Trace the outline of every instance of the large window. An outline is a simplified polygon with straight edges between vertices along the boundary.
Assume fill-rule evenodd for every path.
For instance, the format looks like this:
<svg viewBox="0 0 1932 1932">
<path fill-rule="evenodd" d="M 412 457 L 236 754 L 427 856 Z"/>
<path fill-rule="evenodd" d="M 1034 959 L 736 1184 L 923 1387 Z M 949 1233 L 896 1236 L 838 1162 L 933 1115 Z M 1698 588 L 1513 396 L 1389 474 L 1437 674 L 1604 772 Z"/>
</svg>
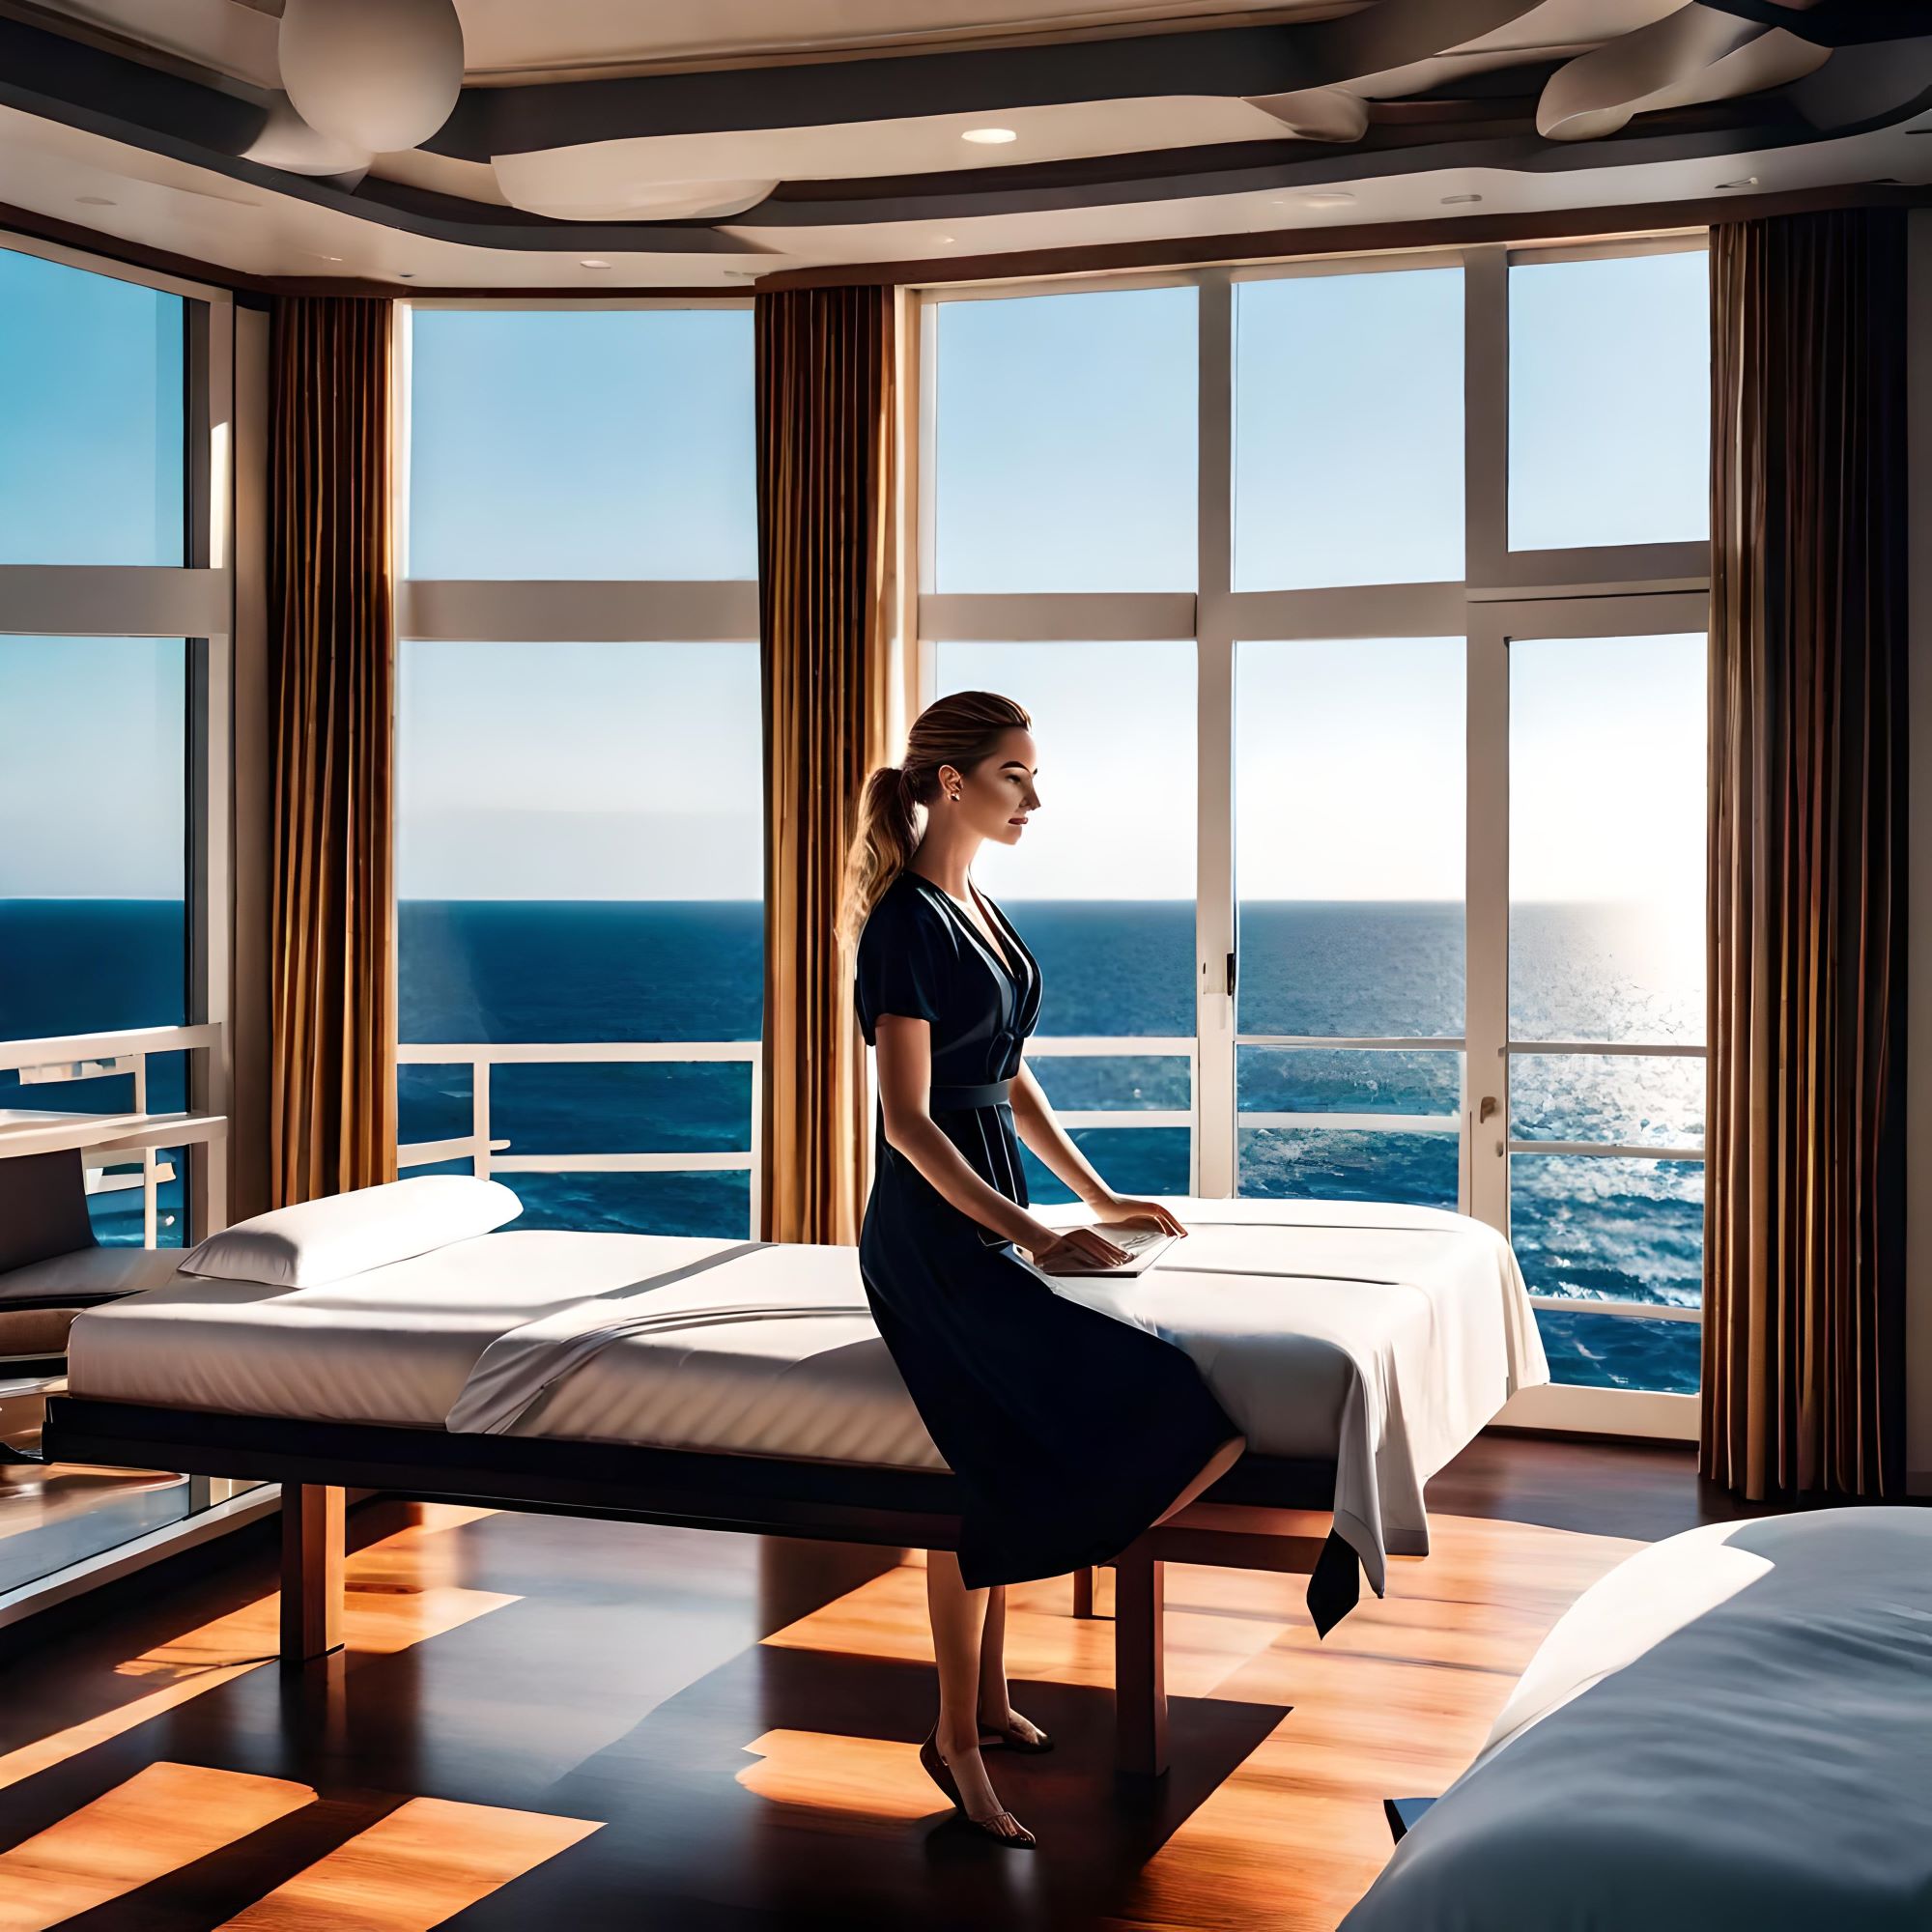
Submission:
<svg viewBox="0 0 1932 1932">
<path fill-rule="evenodd" d="M 990 685 L 1037 711 L 1043 808 L 1021 851 L 987 851 L 980 880 L 1008 902 L 1043 962 L 1046 1004 L 1030 1053 L 1115 1185 L 1380 1200 L 1460 1208 L 1512 1233 L 1562 1381 L 1578 1387 L 1541 1417 L 1605 1420 L 1605 1394 L 1695 1388 L 1702 1148 L 1703 598 L 1708 398 L 1705 253 L 1697 237 L 1541 252 L 1488 246 L 1384 260 L 1179 274 L 1161 283 L 931 295 L 922 334 L 922 694 Z M 1655 1404 L 1628 1426 L 1688 1428 L 1685 1410 Z"/>
<path fill-rule="evenodd" d="M 414 309 L 408 389 L 411 483 L 399 713 L 400 1139 L 403 1166 L 498 1175 L 526 1203 L 519 1226 L 737 1236 L 754 1227 L 757 1044 L 762 1029 L 762 725 L 757 666 L 750 312 L 747 308 Z"/>
<path fill-rule="evenodd" d="M 202 753 L 227 717 L 232 586 L 226 569 L 228 510 L 214 450 L 228 445 L 233 312 L 225 297 L 91 263 L 62 248 L 0 247 L 0 1161 L 48 1147 L 77 1162 L 96 1238 L 105 1246 L 180 1247 L 225 1219 L 224 1163 L 216 1155 L 227 1089 L 226 952 L 228 768 Z M 0 1283 L 0 1609 L 54 1574 L 221 1502 L 236 1486 L 161 1472 L 119 1474 L 24 1463 L 63 1359 L 48 1319 L 11 1314 Z"/>
</svg>

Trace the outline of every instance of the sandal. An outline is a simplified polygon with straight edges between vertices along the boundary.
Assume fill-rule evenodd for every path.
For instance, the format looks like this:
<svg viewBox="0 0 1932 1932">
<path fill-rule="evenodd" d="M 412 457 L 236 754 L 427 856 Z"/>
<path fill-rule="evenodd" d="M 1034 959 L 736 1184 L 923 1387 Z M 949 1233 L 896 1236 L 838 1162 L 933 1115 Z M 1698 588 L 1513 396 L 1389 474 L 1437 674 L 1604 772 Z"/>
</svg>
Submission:
<svg viewBox="0 0 1932 1932">
<path fill-rule="evenodd" d="M 1039 1754 L 1053 1749 L 1053 1739 L 1037 1726 L 1033 1727 L 1038 1736 L 1030 1740 L 1018 1727 L 992 1725 L 982 1720 L 980 1726 L 980 1744 L 981 1748 L 1002 1748 L 1024 1754 Z"/>
<path fill-rule="evenodd" d="M 1033 1833 L 1023 1826 L 1012 1835 L 997 1831 L 991 1818 L 979 1818 L 967 1811 L 950 1768 L 936 1746 L 936 1722 L 933 1730 L 920 1747 L 919 1756 L 921 1765 L 964 1819 L 978 1831 L 1005 1846 L 1031 1849 L 1037 1842 Z M 1012 1816 L 1002 1807 L 1002 1813 L 992 1814 Z"/>
</svg>

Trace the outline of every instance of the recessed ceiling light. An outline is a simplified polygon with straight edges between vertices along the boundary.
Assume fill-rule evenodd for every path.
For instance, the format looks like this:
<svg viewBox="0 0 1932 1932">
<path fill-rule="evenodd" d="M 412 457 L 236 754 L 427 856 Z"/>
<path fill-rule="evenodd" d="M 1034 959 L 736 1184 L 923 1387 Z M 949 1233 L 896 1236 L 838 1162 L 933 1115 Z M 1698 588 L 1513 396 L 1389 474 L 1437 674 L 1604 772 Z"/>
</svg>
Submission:
<svg viewBox="0 0 1932 1932">
<path fill-rule="evenodd" d="M 403 279 L 412 279 L 415 278 L 415 271 L 398 271 L 399 277 Z"/>
<path fill-rule="evenodd" d="M 1015 130 L 999 127 L 985 127 L 964 130 L 961 135 L 962 139 L 970 143 L 984 145 L 1004 145 L 1016 141 L 1018 137 Z"/>
<path fill-rule="evenodd" d="M 582 258 L 581 266 L 589 270 L 609 270 L 611 266 L 610 261 L 599 258 Z"/>
<path fill-rule="evenodd" d="M 1718 184 L 1718 188 L 1721 190 L 1745 188 L 1759 185 L 1759 178 L 1753 175 Z"/>
<path fill-rule="evenodd" d="M 1352 204 L 1356 198 L 1352 193 L 1341 190 L 1321 190 L 1308 193 L 1299 197 L 1300 205 L 1312 209 L 1335 208 Z"/>
<path fill-rule="evenodd" d="M 1480 203 L 1484 197 L 1477 193 L 1460 193 L 1447 196 L 1441 198 L 1441 205 L 1446 206 L 1463 205 Z"/>
<path fill-rule="evenodd" d="M 316 257 L 327 262 L 339 263 L 344 259 L 341 255 L 322 253 Z"/>
<path fill-rule="evenodd" d="M 111 207 L 119 205 L 111 198 L 96 195 L 83 195 L 75 198 L 79 205 L 101 207 Z"/>
<path fill-rule="evenodd" d="M 936 245 L 950 246 L 954 244 L 955 239 L 952 235 L 941 235 L 934 238 Z"/>
</svg>

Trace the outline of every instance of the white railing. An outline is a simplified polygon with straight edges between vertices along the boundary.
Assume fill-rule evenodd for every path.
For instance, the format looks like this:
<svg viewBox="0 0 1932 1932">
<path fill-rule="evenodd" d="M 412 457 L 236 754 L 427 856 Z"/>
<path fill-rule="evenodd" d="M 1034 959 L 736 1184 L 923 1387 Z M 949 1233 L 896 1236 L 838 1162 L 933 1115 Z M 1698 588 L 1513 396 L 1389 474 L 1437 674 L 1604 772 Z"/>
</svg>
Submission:
<svg viewBox="0 0 1932 1932">
<path fill-rule="evenodd" d="M 217 1023 L 200 1023 L 0 1041 L 0 1071 L 18 1074 L 17 1099 L 26 1102 L 29 1090 L 44 1090 L 96 1079 L 132 1076 L 132 1105 L 128 1112 L 105 1113 L 21 1104 L 0 1109 L 0 1153 L 79 1149 L 88 1195 L 141 1190 L 144 1246 L 156 1247 L 159 1234 L 158 1189 L 178 1174 L 161 1151 L 216 1141 L 226 1133 L 225 1118 L 190 1112 L 154 1114 L 149 1111 L 149 1060 L 157 1053 L 219 1051 L 223 1031 Z M 105 1170 L 128 1165 L 138 1156 L 140 1173 L 113 1174 Z"/>
</svg>

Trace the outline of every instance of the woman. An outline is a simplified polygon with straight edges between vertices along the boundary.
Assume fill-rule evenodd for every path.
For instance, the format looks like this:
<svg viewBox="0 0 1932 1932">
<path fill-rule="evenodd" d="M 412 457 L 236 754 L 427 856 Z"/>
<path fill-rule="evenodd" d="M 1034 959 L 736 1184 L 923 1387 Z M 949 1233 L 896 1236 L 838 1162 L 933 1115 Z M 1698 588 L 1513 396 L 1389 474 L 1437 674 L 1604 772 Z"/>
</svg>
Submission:
<svg viewBox="0 0 1932 1932">
<path fill-rule="evenodd" d="M 1051 1741 L 1010 1707 L 1004 1669 L 1005 1585 L 1102 1563 L 1213 1482 L 1246 1447 L 1187 1356 L 1156 1334 L 1058 1295 L 1014 1251 L 1049 1271 L 1067 1258 L 1123 1262 L 1103 1226 L 1147 1225 L 1186 1233 L 1159 1203 L 1114 1194 L 1065 1134 L 1020 1053 L 1040 1009 L 1040 969 L 1006 916 L 971 885 L 970 865 L 985 838 L 1015 845 L 1039 803 L 1030 716 L 1009 698 L 970 691 L 937 700 L 911 726 L 905 763 L 870 775 L 846 874 L 839 936 L 856 954 L 855 1001 L 865 1040 L 876 1047 L 879 1101 L 874 1181 L 859 1239 L 862 1278 L 881 1333 L 963 1499 L 959 1550 L 929 1553 L 926 1590 L 940 1690 L 940 1716 L 920 1755 L 928 1773 L 971 1822 L 1009 1846 L 1036 1842 L 996 1798 L 980 1756 L 983 1746 L 1043 1751 Z M 1054 1232 L 1030 1213 L 1019 1139 L 1081 1197 L 1100 1209 L 1102 1225 Z"/>
</svg>

